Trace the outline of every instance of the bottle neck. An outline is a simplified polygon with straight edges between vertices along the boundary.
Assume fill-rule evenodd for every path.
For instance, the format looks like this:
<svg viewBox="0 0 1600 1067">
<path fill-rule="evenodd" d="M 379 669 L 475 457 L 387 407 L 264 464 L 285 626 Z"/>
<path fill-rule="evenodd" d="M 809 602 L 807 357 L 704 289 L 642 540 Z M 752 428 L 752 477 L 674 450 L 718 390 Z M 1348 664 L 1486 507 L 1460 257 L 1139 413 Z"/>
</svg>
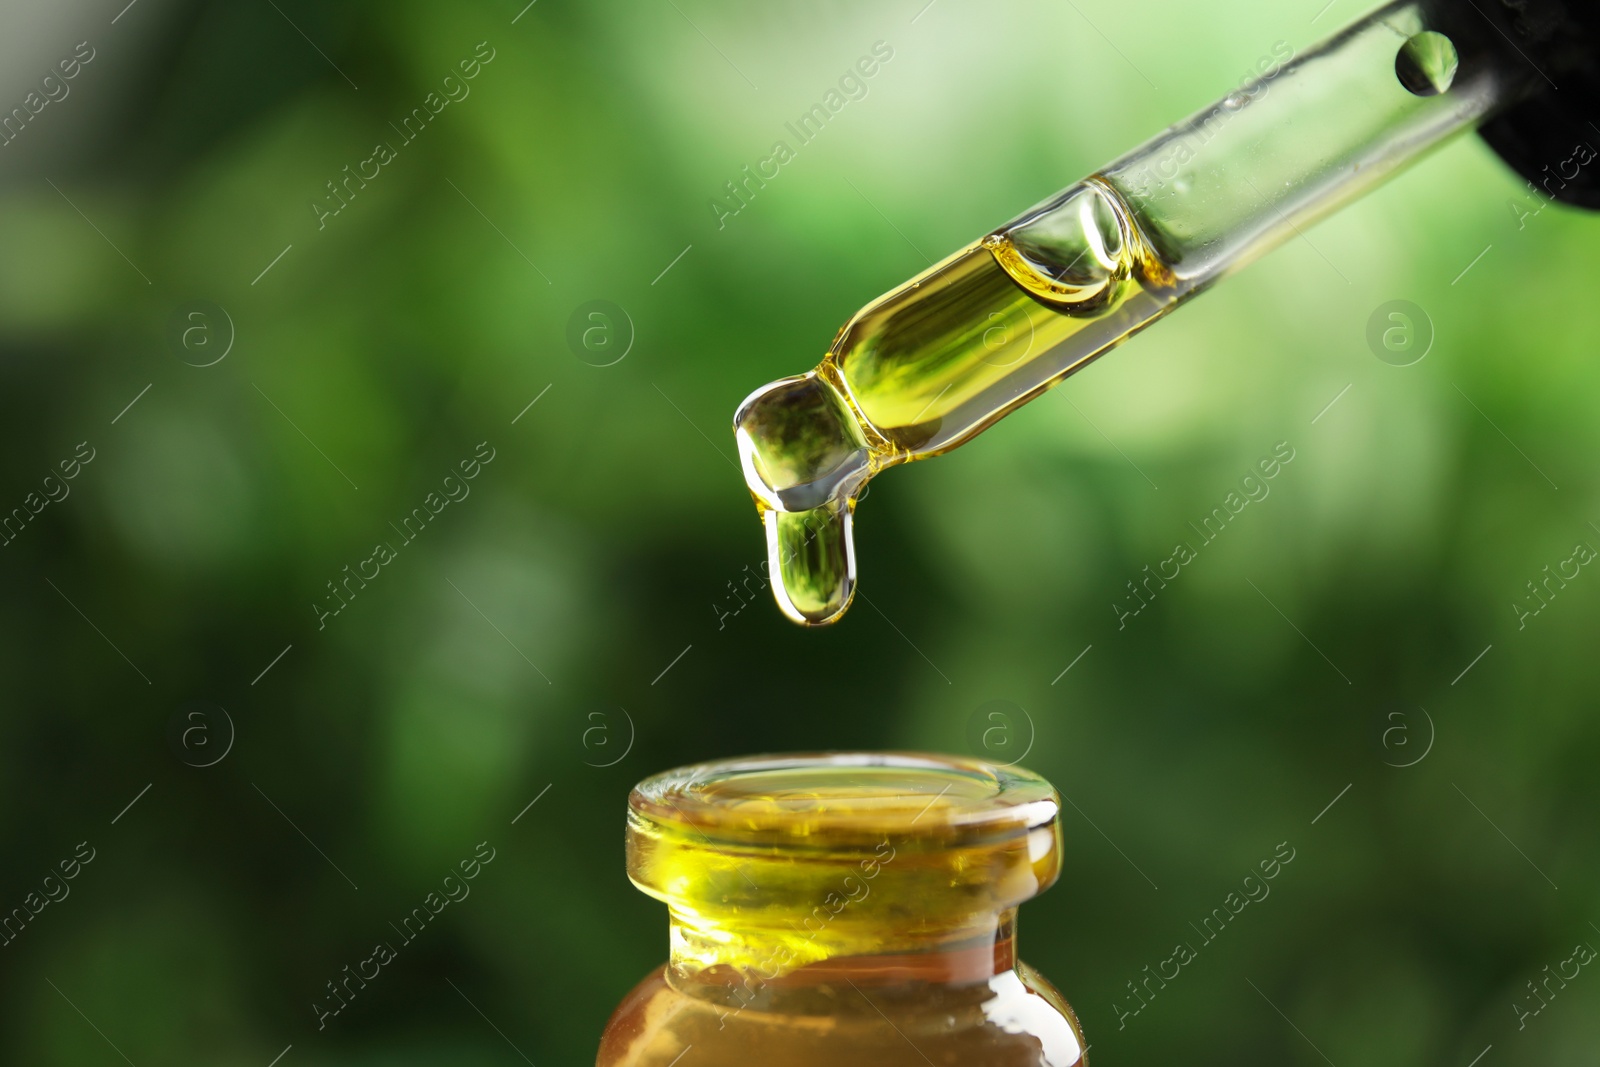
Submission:
<svg viewBox="0 0 1600 1067">
<path fill-rule="evenodd" d="M 825 922 L 815 913 L 796 920 L 789 931 L 754 931 L 707 923 L 703 917 L 672 916 L 670 957 L 668 979 L 679 989 L 714 995 L 733 987 L 748 989 L 764 987 L 774 992 L 848 980 L 859 985 L 891 985 L 909 982 L 957 986 L 982 983 L 1016 967 L 1016 908 L 972 917 L 959 928 L 944 927 L 933 933 L 914 930 L 875 930 L 869 938 Z"/>
<path fill-rule="evenodd" d="M 1012 972 L 1016 907 L 1054 883 L 1062 865 L 1058 799 L 1047 782 L 1022 769 L 912 753 L 835 753 L 761 757 L 681 769 L 641 783 L 629 798 L 628 874 L 636 886 L 665 903 L 671 920 L 669 982 L 704 996 L 755 988 L 808 990 L 784 1002 L 794 1004 L 850 991 L 833 974 L 887 988 L 897 982 L 935 983 L 954 990 Z"/>
</svg>

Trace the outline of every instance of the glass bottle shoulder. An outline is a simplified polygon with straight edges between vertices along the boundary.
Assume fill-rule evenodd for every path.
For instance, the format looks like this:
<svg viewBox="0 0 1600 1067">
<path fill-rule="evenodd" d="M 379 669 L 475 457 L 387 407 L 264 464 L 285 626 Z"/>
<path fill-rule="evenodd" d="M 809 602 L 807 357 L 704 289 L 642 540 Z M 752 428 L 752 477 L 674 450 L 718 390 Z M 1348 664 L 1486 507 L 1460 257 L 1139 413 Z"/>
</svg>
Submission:
<svg viewBox="0 0 1600 1067">
<path fill-rule="evenodd" d="M 826 983 L 777 995 L 759 988 L 700 996 L 674 988 L 663 967 L 640 983 L 616 1010 L 603 1038 L 596 1067 L 891 1067 L 949 1063 L 972 1067 L 1086 1067 L 1081 1030 L 1070 1008 L 1050 984 L 1024 963 L 981 982 L 959 986 L 913 983 Z"/>
</svg>

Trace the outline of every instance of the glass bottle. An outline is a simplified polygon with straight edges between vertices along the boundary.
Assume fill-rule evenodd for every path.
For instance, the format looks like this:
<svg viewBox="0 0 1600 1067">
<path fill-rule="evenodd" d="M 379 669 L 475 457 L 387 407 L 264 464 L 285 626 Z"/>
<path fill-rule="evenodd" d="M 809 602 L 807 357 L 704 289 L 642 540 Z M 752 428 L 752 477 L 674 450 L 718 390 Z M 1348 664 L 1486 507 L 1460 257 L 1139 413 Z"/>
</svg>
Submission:
<svg viewBox="0 0 1600 1067">
<path fill-rule="evenodd" d="M 638 888 L 669 905 L 671 960 L 633 989 L 614 1013 L 602 1038 L 597 1067 L 923 1067 L 1069 1067 L 1085 1063 L 1081 1030 L 1069 1006 L 1049 983 L 1015 957 L 1016 907 L 1054 883 L 1060 871 L 1059 801 L 1049 782 L 1026 770 L 947 756 L 866 753 L 769 756 L 714 762 L 667 772 L 640 783 L 630 795 L 626 835 L 628 875 Z"/>
</svg>

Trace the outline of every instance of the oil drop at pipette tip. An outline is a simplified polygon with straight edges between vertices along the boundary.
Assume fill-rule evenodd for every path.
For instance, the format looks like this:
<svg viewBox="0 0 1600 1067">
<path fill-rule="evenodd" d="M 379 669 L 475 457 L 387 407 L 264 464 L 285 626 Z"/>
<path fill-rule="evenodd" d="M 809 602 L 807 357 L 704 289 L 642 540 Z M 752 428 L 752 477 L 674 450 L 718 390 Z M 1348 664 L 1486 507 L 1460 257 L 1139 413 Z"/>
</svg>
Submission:
<svg viewBox="0 0 1600 1067">
<path fill-rule="evenodd" d="M 854 592 L 855 566 L 852 526 L 854 495 L 870 475 L 872 451 L 855 415 L 834 384 L 814 371 L 765 386 L 743 402 L 735 418 L 735 428 L 742 469 L 765 526 L 768 550 L 768 568 L 776 601 L 787 618 L 805 625 L 824 625 L 837 619 L 847 608 Z"/>
<path fill-rule="evenodd" d="M 806 626 L 822 626 L 833 622 L 848 609 L 855 591 L 855 565 L 852 524 L 852 504 L 832 501 L 805 512 L 785 512 L 767 509 L 763 516 L 768 539 L 769 572 L 775 576 L 772 585 L 778 605 L 787 617 Z"/>
</svg>

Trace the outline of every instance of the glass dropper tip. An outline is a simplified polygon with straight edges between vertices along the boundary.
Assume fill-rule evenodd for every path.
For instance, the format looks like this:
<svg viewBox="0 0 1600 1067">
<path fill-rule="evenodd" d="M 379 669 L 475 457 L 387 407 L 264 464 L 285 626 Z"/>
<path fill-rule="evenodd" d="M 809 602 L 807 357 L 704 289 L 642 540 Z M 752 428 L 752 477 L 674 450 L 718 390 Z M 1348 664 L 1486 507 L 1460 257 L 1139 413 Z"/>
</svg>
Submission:
<svg viewBox="0 0 1600 1067">
<path fill-rule="evenodd" d="M 852 520 L 855 494 L 871 475 L 871 451 L 856 416 L 838 390 L 814 371 L 767 384 L 750 395 L 735 412 L 734 427 L 742 471 L 766 529 L 768 572 L 777 605 L 788 618 L 805 626 L 830 624 L 848 609 L 856 586 Z"/>
</svg>

